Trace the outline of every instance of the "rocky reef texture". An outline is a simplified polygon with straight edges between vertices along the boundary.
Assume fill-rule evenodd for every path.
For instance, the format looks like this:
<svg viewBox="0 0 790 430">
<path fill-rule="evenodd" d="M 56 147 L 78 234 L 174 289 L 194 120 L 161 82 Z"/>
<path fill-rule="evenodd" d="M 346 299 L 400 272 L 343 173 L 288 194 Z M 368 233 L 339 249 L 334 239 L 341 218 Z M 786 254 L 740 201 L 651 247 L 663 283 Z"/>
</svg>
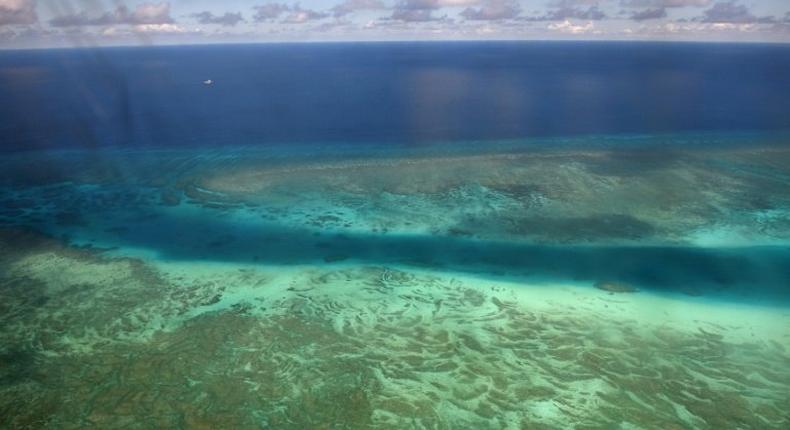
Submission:
<svg viewBox="0 0 790 430">
<path fill-rule="evenodd" d="M 217 428 L 338 429 L 409 428 L 454 429 L 626 428 L 783 429 L 790 427 L 790 314 L 787 310 L 790 257 L 790 148 L 781 140 L 730 141 L 701 135 L 606 140 L 498 143 L 394 150 L 386 147 L 311 148 L 206 148 L 21 152 L 0 158 L 0 428 Z"/>
<path fill-rule="evenodd" d="M 34 225 L 74 232 L 102 223 L 109 229 L 176 213 L 185 205 L 226 214 L 240 214 L 288 228 L 366 234 L 414 234 L 494 240 L 514 240 L 553 245 L 678 245 L 733 246 L 785 243 L 790 234 L 790 189 L 788 185 L 789 145 L 764 137 L 734 139 L 692 135 L 614 139 L 499 144 L 406 151 L 372 147 L 341 156 L 289 148 L 256 149 L 251 147 L 149 151 L 103 151 L 99 153 L 23 154 L 0 160 L 0 186 L 8 197 L 0 201 L 0 223 Z M 32 172 L 31 165 L 44 166 L 50 173 Z"/>
<path fill-rule="evenodd" d="M 667 243 L 672 244 L 694 243 L 714 231 L 726 230 L 724 243 L 780 240 L 788 234 L 786 218 L 790 200 L 786 166 L 780 163 L 790 157 L 790 149 L 776 146 L 743 149 L 739 147 L 662 147 L 658 142 L 644 147 L 632 142 L 625 148 L 593 148 L 515 149 L 494 153 L 447 156 L 432 155 L 394 158 L 366 158 L 349 161 L 300 161 L 282 165 L 251 161 L 240 162 L 231 168 L 201 171 L 189 176 L 189 185 L 205 191 L 196 200 L 225 204 L 231 201 L 278 205 L 278 199 L 292 200 L 289 196 L 308 196 L 313 205 L 300 207 L 304 224 L 333 228 L 344 227 L 359 231 L 408 232 L 470 236 L 485 239 L 516 239 L 555 244 Z"/>
<path fill-rule="evenodd" d="M 8 428 L 509 428 L 740 428 L 749 429 L 786 428 L 790 422 L 790 316 L 781 309 L 711 311 L 709 305 L 666 299 L 658 303 L 644 294 L 612 295 L 596 289 L 557 285 L 533 286 L 425 271 L 363 266 L 282 268 L 259 265 L 216 265 L 182 262 L 148 264 L 135 259 L 107 257 L 93 250 L 75 249 L 29 231 L 5 230 L 0 237 L 0 295 L 0 415 Z"/>
</svg>

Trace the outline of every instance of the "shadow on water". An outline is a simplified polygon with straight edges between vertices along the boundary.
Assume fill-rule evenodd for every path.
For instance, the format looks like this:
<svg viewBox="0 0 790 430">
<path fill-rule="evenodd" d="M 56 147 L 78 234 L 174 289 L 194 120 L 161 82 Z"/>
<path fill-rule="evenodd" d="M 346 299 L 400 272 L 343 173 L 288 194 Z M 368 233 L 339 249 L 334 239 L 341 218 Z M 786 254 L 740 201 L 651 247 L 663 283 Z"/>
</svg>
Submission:
<svg viewBox="0 0 790 430">
<path fill-rule="evenodd" d="M 117 237 L 116 246 L 141 248 L 157 252 L 160 259 L 166 260 L 272 264 L 277 265 L 319 264 L 350 262 L 377 265 L 400 265 L 453 272 L 463 272 L 480 276 L 554 282 L 620 282 L 651 290 L 720 297 L 734 300 L 790 302 L 790 249 L 781 246 L 737 248 L 702 248 L 686 246 L 604 246 L 554 245 L 502 242 L 445 236 L 325 232 L 290 228 L 271 223 L 243 222 L 210 216 L 181 216 L 164 215 L 130 228 Z"/>
</svg>

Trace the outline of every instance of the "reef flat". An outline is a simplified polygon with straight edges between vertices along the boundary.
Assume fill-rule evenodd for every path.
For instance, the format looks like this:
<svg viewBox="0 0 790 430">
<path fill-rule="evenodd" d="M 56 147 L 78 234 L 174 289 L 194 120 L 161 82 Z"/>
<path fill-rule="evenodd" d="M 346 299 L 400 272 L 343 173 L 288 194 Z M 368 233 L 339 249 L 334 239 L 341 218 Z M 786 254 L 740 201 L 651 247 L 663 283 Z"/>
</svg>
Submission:
<svg viewBox="0 0 790 430">
<path fill-rule="evenodd" d="M 3 233 L 2 332 L 0 407 L 11 428 L 185 427 L 190 428 L 460 428 L 604 428 L 615 424 L 640 428 L 783 428 L 788 422 L 790 375 L 790 310 L 779 308 L 716 305 L 641 294 L 624 295 L 573 285 L 535 285 L 444 275 L 433 271 L 366 266 L 280 268 L 263 265 L 237 265 L 176 262 L 149 265 L 133 259 L 101 256 L 22 232 Z M 20 235 L 35 246 L 17 247 Z"/>
<path fill-rule="evenodd" d="M 332 148 L 332 157 L 315 150 L 258 148 L 122 149 L 21 152 L 0 159 L 0 416 L 9 428 L 703 428 L 786 428 L 790 421 L 790 221 L 790 148 L 781 137 L 654 136 L 537 143 L 512 142 L 395 151 L 383 146 Z"/>
</svg>

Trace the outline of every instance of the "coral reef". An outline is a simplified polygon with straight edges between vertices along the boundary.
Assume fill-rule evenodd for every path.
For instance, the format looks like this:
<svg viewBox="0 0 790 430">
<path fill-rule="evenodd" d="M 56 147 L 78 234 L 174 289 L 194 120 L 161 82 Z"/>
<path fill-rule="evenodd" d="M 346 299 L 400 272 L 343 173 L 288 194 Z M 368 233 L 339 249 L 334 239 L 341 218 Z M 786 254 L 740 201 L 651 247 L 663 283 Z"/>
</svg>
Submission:
<svg viewBox="0 0 790 430">
<path fill-rule="evenodd" d="M 607 145 L 490 146 L 485 150 L 355 154 L 336 158 L 244 149 L 104 152 L 100 154 L 20 152 L 0 159 L 0 392 L 0 425 L 4 428 L 414 428 L 453 429 L 627 428 L 782 429 L 790 427 L 790 316 L 786 313 L 790 226 L 789 149 L 780 145 L 698 145 L 651 146 L 638 139 L 620 152 Z"/>
<path fill-rule="evenodd" d="M 310 268 L 216 268 L 208 271 L 189 264 L 152 266 L 132 259 L 106 257 L 96 253 L 64 247 L 60 242 L 16 229 L 2 233 L 2 319 L 0 361 L 0 410 L 9 428 L 116 428 L 126 426 L 168 428 L 295 428 L 601 428 L 623 426 L 646 428 L 785 428 L 790 422 L 790 345 L 787 333 L 770 339 L 758 333 L 741 337 L 735 323 L 728 327 L 700 321 L 695 328 L 673 323 L 671 315 L 655 321 L 631 318 L 629 311 L 638 312 L 635 302 L 612 301 L 609 295 L 590 288 L 584 296 L 574 289 L 564 292 L 572 301 L 507 284 L 382 267 Z"/>
</svg>

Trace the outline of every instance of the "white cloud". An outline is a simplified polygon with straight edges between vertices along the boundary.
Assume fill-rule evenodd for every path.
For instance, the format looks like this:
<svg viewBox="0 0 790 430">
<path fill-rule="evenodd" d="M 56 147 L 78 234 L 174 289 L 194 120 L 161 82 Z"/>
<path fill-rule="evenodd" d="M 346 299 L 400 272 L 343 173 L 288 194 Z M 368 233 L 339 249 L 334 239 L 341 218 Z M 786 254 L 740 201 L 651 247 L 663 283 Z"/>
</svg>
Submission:
<svg viewBox="0 0 790 430">
<path fill-rule="evenodd" d="M 288 23 L 294 24 L 298 24 L 305 23 L 310 21 L 317 20 L 325 18 L 329 16 L 329 14 L 325 12 L 319 12 L 314 10 L 308 9 L 303 9 L 297 5 L 291 9 L 291 11 L 286 17 L 283 22 Z"/>
<path fill-rule="evenodd" d="M 432 40 L 435 33 L 450 39 L 566 39 L 576 36 L 612 39 L 790 41 L 790 17 L 782 0 L 771 0 L 778 3 L 756 6 L 762 0 L 327 0 L 326 4 L 313 0 L 303 8 L 298 0 L 255 0 L 242 12 L 225 12 L 230 2 L 198 8 L 189 0 L 0 0 L 0 41 L 6 46 L 41 45 L 68 45 L 70 33 L 95 38 L 90 43 L 105 44 L 134 43 L 136 33 L 152 34 L 151 39 L 172 43 L 194 43 L 223 41 L 316 40 Z M 48 30 L 52 35 L 40 35 L 20 36 L 25 29 Z M 77 6 L 73 9 L 47 8 L 49 2 Z M 39 7 L 41 24 L 36 16 L 36 3 Z M 227 33 L 219 32 L 219 26 L 226 26 Z"/>
<path fill-rule="evenodd" d="M 718 33 L 722 34 L 741 33 L 753 33 L 764 32 L 771 29 L 771 25 L 760 23 L 714 23 L 692 22 L 668 22 L 652 26 L 640 28 L 640 33 L 658 35 L 662 34 L 685 35 L 693 36 L 698 35 L 705 35 L 709 36 Z"/>
<path fill-rule="evenodd" d="M 134 30 L 141 33 L 173 34 L 181 34 L 189 32 L 189 31 L 180 25 L 173 23 L 165 23 L 161 24 L 146 24 L 138 25 L 134 26 Z"/>
<path fill-rule="evenodd" d="M 579 34 L 592 33 L 595 31 L 595 27 L 592 21 L 589 21 L 585 24 L 581 25 L 572 23 L 567 19 L 563 21 L 558 23 L 552 23 L 548 24 L 547 29 L 563 33 L 574 34 Z"/>
</svg>

